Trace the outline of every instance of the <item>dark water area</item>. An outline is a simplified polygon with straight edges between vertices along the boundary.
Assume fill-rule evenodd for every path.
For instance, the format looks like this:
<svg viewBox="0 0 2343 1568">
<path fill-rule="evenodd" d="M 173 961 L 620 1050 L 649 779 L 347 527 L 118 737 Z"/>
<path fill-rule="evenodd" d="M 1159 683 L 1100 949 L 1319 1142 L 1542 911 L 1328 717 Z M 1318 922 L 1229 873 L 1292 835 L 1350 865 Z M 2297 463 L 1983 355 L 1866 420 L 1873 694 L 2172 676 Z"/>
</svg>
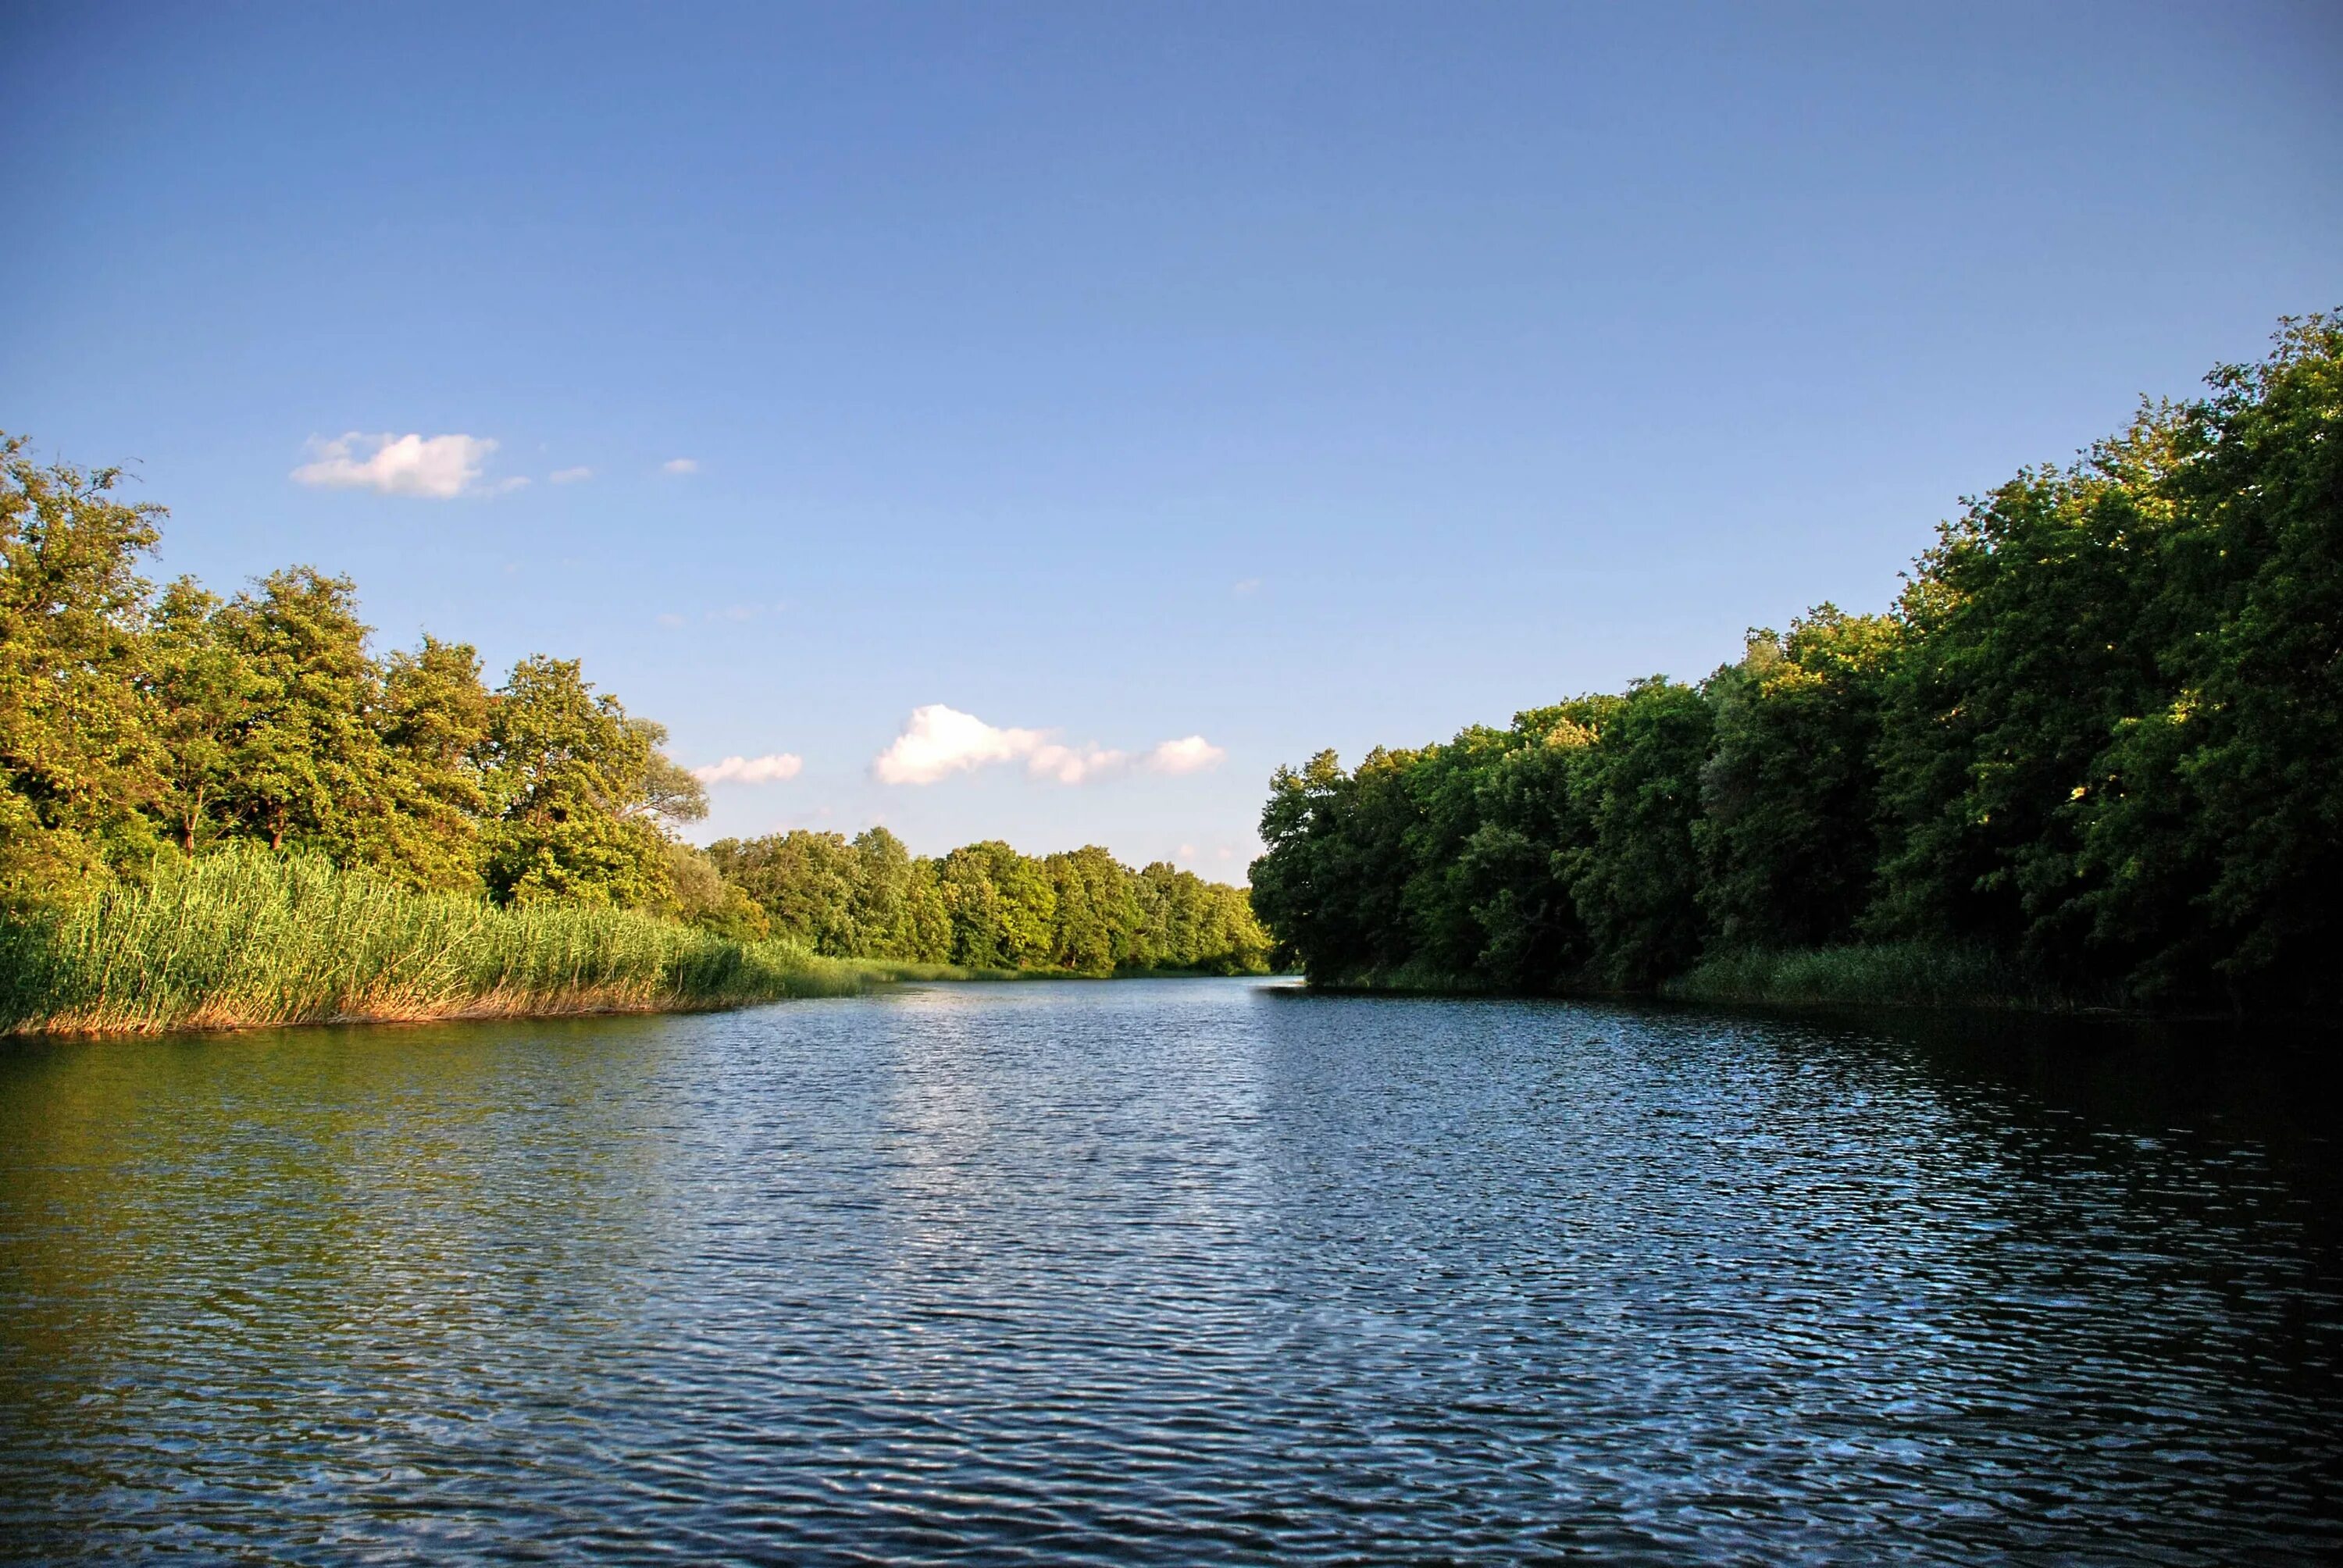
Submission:
<svg viewBox="0 0 2343 1568">
<path fill-rule="evenodd" d="M 1310 997 L 1253 980 L 932 987 L 715 1016 L 287 1032 L 166 1040 L 0 1043 L 0 1554 L 15 1561 L 1390 1561 L 2304 1563 L 2343 1559 L 2343 1193 L 2332 1037 L 2016 1020 L 1818 1020 L 1563 1003 Z"/>
</svg>

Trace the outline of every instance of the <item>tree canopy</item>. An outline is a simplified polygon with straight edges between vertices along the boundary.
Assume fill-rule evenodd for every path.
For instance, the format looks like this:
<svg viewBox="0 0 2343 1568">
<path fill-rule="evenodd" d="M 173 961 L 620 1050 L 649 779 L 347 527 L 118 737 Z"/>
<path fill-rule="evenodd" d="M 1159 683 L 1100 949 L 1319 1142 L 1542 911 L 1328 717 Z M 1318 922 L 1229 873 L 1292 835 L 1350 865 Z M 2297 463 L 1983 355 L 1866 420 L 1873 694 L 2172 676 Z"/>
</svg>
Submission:
<svg viewBox="0 0 2343 1568">
<path fill-rule="evenodd" d="M 2327 315 L 2287 322 L 2262 362 L 2218 368 L 2197 399 L 2145 406 L 2127 428 L 2068 463 L 2025 470 L 1944 524 L 1887 614 L 1849 615 L 1825 603 L 1781 633 L 1752 630 L 1743 658 L 1694 686 L 1653 677 L 1615 696 L 1588 696 L 1417 750 L 1375 750 L 1347 773 L 1331 752 L 1274 777 L 1252 879 L 1256 904 L 1288 957 L 1322 979 L 1386 976 L 1532 990 L 1645 987 L 1712 954 L 1887 940 L 1985 947 L 2049 984 L 2152 1002 L 2302 1005 L 2334 1000 L 2343 859 L 2343 320 Z"/>
<path fill-rule="evenodd" d="M 511 905 L 543 901 L 653 910 L 745 940 L 780 936 L 818 953 L 1099 974 L 1161 969 L 1260 970 L 1269 949 L 1244 892 L 1161 864 L 1134 872 L 1095 846 L 1036 859 L 989 840 L 930 859 L 878 827 L 856 837 L 799 831 L 696 849 L 675 832 L 708 813 L 701 783 L 666 754 L 667 729 L 590 683 L 578 660 L 531 655 L 489 688 L 475 648 L 433 638 L 376 658 L 351 580 L 303 566 L 273 572 L 226 599 L 184 578 L 156 588 L 138 570 L 159 539 L 163 508 L 120 499 L 120 473 L 35 464 L 20 437 L 0 440 L 0 907 L 61 903 L 108 878 L 147 876 L 160 859 L 249 843 L 377 871 L 414 889 L 470 893 Z"/>
</svg>

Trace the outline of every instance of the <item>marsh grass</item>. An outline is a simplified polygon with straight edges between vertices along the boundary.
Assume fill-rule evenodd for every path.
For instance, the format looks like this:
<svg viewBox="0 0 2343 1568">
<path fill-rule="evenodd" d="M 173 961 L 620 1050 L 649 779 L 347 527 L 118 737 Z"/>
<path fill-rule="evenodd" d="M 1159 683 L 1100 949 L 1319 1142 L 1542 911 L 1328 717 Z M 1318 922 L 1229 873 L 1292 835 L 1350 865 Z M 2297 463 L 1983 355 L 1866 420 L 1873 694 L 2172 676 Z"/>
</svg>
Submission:
<svg viewBox="0 0 2343 1568">
<path fill-rule="evenodd" d="M 1662 988 L 1664 996 L 1692 1001 L 2008 1008 L 2058 1010 L 2073 1005 L 2069 1000 L 2045 991 L 2006 961 L 1979 950 L 1913 942 L 1725 954 L 1709 959 Z"/>
<path fill-rule="evenodd" d="M 147 1032 L 335 1020 L 406 1020 L 722 1008 L 785 998 L 851 994 L 890 980 L 980 977 L 949 967 L 820 958 L 787 942 L 739 943 L 642 912 L 547 903 L 502 909 L 474 898 L 413 891 L 366 870 L 338 869 L 320 859 L 240 847 L 160 868 L 145 884 L 123 883 L 64 909 L 0 920 L 0 1032 Z"/>
</svg>

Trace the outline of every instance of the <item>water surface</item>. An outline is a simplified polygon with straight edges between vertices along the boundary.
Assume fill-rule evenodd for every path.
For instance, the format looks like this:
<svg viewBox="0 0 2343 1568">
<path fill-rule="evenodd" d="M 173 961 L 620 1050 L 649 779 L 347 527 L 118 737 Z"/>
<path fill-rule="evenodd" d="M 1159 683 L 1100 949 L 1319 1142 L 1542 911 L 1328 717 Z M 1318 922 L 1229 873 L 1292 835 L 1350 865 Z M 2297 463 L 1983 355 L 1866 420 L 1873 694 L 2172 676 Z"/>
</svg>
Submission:
<svg viewBox="0 0 2343 1568">
<path fill-rule="evenodd" d="M 1565 1004 L 1311 998 L 1252 981 L 933 987 L 716 1016 L 287 1032 L 147 1041 L 0 1044 L 0 1553 L 20 1558 L 869 1560 L 1385 1560 L 2313 1562 L 2343 1553 L 2343 1252 L 2332 1078 L 2316 1041 L 2074 1026 L 1851 1024 Z"/>
</svg>

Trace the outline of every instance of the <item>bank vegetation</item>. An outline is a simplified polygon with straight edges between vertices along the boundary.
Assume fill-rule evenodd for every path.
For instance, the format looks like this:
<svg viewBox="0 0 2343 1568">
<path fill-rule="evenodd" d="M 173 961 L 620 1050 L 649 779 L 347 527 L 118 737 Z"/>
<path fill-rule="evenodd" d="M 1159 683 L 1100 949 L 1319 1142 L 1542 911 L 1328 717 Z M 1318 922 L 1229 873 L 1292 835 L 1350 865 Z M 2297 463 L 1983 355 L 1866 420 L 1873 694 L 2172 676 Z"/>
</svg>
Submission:
<svg viewBox="0 0 2343 1568">
<path fill-rule="evenodd" d="M 708 810 L 700 782 L 666 753 L 667 730 L 588 681 L 578 660 L 531 655 L 491 685 L 473 646 L 435 638 L 377 656 L 350 580 L 303 565 L 271 573 L 225 598 L 186 577 L 157 587 L 140 573 L 162 536 L 163 508 L 126 498 L 121 472 L 36 462 L 20 436 L 0 439 L 0 1030 L 147 1030 L 347 1018 L 397 1019 L 721 1005 L 860 987 L 876 978 L 1007 971 L 1071 975 L 1261 970 L 1270 947 L 1243 892 L 1161 864 L 1132 871 L 1096 847 L 1031 858 L 993 840 L 922 858 L 878 828 L 855 838 L 799 832 L 698 849 L 680 834 Z"/>
<path fill-rule="evenodd" d="M 1256 906 L 1291 959 L 1320 983 L 1528 991 L 1663 990 L 1699 998 L 2261 1009 L 2331 1009 L 2343 983 L 2343 321 L 2318 317 L 2287 323 L 2265 360 L 2217 369 L 2199 397 L 2143 407 L 2128 427 L 2069 463 L 2024 470 L 1943 525 L 1892 608 L 1871 615 L 1820 605 L 1783 630 L 1753 629 L 1741 657 L 1697 683 L 1654 676 L 1616 693 L 1583 695 L 1424 747 L 1374 750 L 1349 769 L 1330 751 L 1276 774 L 1252 879 Z"/>
</svg>

